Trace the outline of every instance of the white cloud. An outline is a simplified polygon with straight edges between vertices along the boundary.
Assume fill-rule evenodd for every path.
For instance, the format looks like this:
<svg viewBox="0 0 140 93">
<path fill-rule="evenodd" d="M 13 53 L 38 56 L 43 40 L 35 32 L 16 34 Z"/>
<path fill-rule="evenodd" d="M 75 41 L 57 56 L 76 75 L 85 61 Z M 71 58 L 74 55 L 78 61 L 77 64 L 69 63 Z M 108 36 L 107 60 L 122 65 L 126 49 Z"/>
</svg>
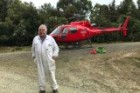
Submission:
<svg viewBox="0 0 140 93">
<path fill-rule="evenodd" d="M 96 0 L 91 0 L 93 5 L 97 4 L 95 3 L 102 4 L 107 4 L 107 5 L 111 3 L 113 0 L 102 0 L 94 1 Z M 120 4 L 121 1 L 124 1 L 122 0 L 116 0 L 116 3 L 117 5 Z"/>
<path fill-rule="evenodd" d="M 113 0 L 90 0 L 92 1 L 92 5 L 95 5 L 96 3 L 101 4 L 107 4 L 107 5 L 111 3 L 112 3 Z M 115 0 L 116 2 L 115 1 L 116 5 L 119 5 L 121 1 L 122 2 L 124 0 Z M 133 0 L 133 1 L 136 5 L 137 1 L 137 0 Z"/>
<path fill-rule="evenodd" d="M 45 3 L 51 3 L 52 6 L 56 6 L 57 2 L 59 1 L 57 0 L 20 0 L 23 2 L 31 2 L 37 7 L 39 7 Z"/>
<path fill-rule="evenodd" d="M 20 0 L 24 2 L 26 1 L 27 2 L 33 2 L 33 4 L 37 7 L 39 7 L 45 3 L 51 3 L 52 6 L 56 7 L 56 5 L 59 0 Z M 90 0 L 92 1 L 92 5 L 95 5 L 96 3 L 103 4 L 109 4 L 114 0 Z M 124 0 L 116 0 L 116 4 L 119 5 L 121 1 L 122 2 Z M 136 0 L 132 0 L 136 3 L 138 1 Z"/>
</svg>

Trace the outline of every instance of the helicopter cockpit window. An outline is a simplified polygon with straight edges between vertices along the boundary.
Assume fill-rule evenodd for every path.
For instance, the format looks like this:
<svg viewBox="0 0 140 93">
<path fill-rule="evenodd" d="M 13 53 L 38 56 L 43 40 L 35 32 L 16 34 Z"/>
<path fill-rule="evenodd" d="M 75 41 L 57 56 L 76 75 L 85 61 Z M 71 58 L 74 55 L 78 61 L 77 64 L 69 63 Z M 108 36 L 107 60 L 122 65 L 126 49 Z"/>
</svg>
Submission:
<svg viewBox="0 0 140 93">
<path fill-rule="evenodd" d="M 66 28 L 65 28 L 62 33 L 63 34 L 67 34 L 68 33 L 68 29 Z"/>
<path fill-rule="evenodd" d="M 72 33 L 76 33 L 77 32 L 77 28 L 73 28 L 75 27 L 71 28 L 70 29 L 71 34 Z"/>
<path fill-rule="evenodd" d="M 61 32 L 61 27 L 58 27 L 54 30 L 53 31 L 51 34 L 59 34 L 60 30 Z"/>
</svg>

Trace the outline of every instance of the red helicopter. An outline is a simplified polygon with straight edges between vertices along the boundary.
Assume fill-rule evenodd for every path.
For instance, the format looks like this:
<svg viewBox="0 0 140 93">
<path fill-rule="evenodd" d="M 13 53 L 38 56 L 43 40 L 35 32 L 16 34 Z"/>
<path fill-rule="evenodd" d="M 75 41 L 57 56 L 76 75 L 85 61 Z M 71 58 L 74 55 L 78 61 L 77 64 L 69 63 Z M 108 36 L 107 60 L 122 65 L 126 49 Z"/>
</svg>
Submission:
<svg viewBox="0 0 140 93">
<path fill-rule="evenodd" d="M 121 26 L 117 27 L 104 28 L 92 26 L 89 21 L 79 21 L 71 22 L 70 24 L 58 26 L 54 31 L 51 31 L 53 32 L 49 34 L 55 39 L 57 43 L 62 44 L 60 43 L 69 44 L 77 44 L 77 45 L 81 43 L 78 43 L 85 40 L 89 40 L 89 41 L 91 45 L 90 39 L 95 36 L 100 35 L 107 33 L 116 32 L 123 32 L 123 35 L 126 36 L 127 34 L 127 27 L 130 17 L 128 16 L 125 21 Z"/>
</svg>

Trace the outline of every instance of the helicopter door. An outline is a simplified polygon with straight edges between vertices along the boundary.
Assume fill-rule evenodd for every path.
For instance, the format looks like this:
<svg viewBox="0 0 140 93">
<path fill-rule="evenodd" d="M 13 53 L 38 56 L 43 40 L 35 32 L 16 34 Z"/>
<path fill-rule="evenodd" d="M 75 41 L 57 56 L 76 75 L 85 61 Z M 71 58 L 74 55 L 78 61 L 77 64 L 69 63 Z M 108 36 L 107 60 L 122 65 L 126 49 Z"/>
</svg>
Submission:
<svg viewBox="0 0 140 93">
<path fill-rule="evenodd" d="M 66 39 L 66 37 L 68 33 L 68 28 L 64 28 L 62 32 L 62 36 L 61 37 L 62 39 Z"/>
</svg>

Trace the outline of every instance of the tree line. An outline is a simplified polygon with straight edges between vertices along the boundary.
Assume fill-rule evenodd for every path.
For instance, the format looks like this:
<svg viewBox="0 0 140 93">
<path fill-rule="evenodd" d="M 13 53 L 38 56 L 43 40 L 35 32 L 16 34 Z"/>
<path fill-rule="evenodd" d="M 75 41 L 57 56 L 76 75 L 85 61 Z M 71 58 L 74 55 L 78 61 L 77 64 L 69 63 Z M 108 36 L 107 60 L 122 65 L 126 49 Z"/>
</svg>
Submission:
<svg viewBox="0 0 140 93">
<path fill-rule="evenodd" d="M 98 37 L 94 37 L 93 36 L 92 41 L 97 42 L 106 42 L 123 41 L 121 40 L 128 41 L 140 41 L 140 16 L 139 18 L 140 10 L 140 0 L 137 0 L 137 1 L 136 5 L 132 0 L 124 0 L 118 5 L 115 4 L 115 0 L 114 0 L 107 5 L 96 4 L 92 7 L 92 2 L 89 0 L 59 0 L 56 7 L 54 7 L 49 3 L 47 3 L 38 8 L 35 7 L 33 3 L 28 3 L 26 2 L 24 3 L 19 0 L 0 0 L 0 45 L 15 46 L 24 46 L 31 45 L 32 40 L 35 35 L 37 34 L 38 26 L 43 23 L 47 25 L 48 29 L 48 33 L 49 33 L 55 29 L 58 25 L 67 24 L 72 21 L 79 20 L 85 20 L 87 14 L 90 14 L 91 23 L 96 23 L 96 26 L 101 27 L 105 27 L 116 26 L 116 27 L 120 24 L 125 20 L 126 16 L 131 16 L 131 19 L 129 23 L 128 30 L 128 34 L 124 39 L 121 33 L 115 33 L 102 35 Z"/>
</svg>

